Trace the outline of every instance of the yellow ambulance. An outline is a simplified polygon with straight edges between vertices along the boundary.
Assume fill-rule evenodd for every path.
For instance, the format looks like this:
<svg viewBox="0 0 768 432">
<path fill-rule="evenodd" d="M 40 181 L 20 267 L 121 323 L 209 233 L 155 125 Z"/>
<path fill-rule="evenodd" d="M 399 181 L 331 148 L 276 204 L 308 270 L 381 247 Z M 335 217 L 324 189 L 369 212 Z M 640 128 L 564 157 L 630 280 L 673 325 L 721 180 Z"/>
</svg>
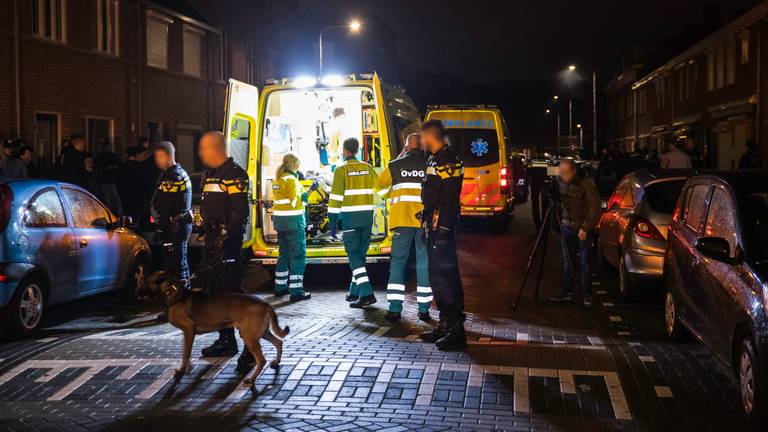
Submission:
<svg viewBox="0 0 768 432">
<path fill-rule="evenodd" d="M 514 208 L 514 194 L 516 181 L 510 156 L 509 132 L 501 111 L 494 105 L 439 105 L 428 107 L 425 120 L 437 119 L 442 121 L 446 128 L 451 145 L 455 146 L 464 164 L 465 170 L 461 196 L 461 217 L 491 217 L 499 228 L 505 228 L 508 224 Z"/>
<path fill-rule="evenodd" d="M 252 250 L 253 260 L 266 264 L 275 264 L 278 254 L 277 234 L 272 223 L 272 185 L 276 170 L 286 153 L 291 152 L 299 157 L 302 183 L 308 191 L 311 184 L 316 183 L 320 186 L 309 194 L 306 208 L 307 224 L 307 257 L 309 263 L 347 263 L 340 233 L 335 233 L 328 223 L 327 210 L 334 168 L 342 162 L 342 143 L 346 138 L 356 137 L 362 145 L 358 158 L 371 164 L 378 173 L 401 152 L 407 134 L 418 131 L 420 120 L 418 110 L 402 88 L 383 83 L 375 73 L 356 75 L 288 78 L 268 81 L 262 91 L 251 85 L 231 79 L 228 84 L 224 130 L 230 154 L 236 162 L 247 169 L 251 185 L 249 192 L 251 213 L 243 247 Z M 372 241 L 368 253 L 368 262 L 388 261 L 391 249 L 391 241 L 387 224 L 387 203 L 376 196 Z"/>
</svg>

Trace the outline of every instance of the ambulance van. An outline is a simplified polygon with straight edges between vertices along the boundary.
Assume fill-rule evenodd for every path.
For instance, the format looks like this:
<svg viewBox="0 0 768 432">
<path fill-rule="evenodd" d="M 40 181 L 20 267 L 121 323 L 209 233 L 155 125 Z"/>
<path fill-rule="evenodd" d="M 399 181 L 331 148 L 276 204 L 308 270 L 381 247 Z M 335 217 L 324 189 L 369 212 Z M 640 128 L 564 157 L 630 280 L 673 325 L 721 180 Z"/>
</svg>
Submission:
<svg viewBox="0 0 768 432">
<path fill-rule="evenodd" d="M 452 146 L 456 147 L 465 169 L 461 197 L 461 218 L 472 217 L 491 218 L 497 228 L 505 229 L 514 211 L 514 193 L 516 182 L 510 156 L 509 132 L 501 112 L 497 107 L 490 105 L 440 105 L 428 107 L 425 120 L 437 119 L 442 121 L 446 128 L 448 137 Z"/>
<path fill-rule="evenodd" d="M 291 152 L 299 157 L 301 181 L 309 195 L 306 210 L 307 227 L 306 234 L 308 263 L 347 263 L 340 232 L 329 225 L 327 210 L 334 169 L 343 162 L 342 144 L 345 139 L 355 136 L 361 144 L 358 158 L 371 164 L 378 173 L 402 151 L 406 135 L 419 129 L 420 117 L 414 104 L 401 88 L 382 83 L 377 74 L 313 77 L 272 80 L 260 91 L 254 86 L 233 80 L 228 84 L 224 130 L 230 154 L 238 164 L 247 168 L 251 186 L 249 192 L 251 214 L 243 245 L 252 251 L 253 261 L 275 265 L 278 254 L 277 233 L 274 229 L 272 207 L 273 202 L 272 187 L 276 170 L 286 153 Z M 392 246 L 387 223 L 387 203 L 374 194 L 375 206 L 371 245 L 368 251 L 368 262 L 388 261 Z"/>
</svg>

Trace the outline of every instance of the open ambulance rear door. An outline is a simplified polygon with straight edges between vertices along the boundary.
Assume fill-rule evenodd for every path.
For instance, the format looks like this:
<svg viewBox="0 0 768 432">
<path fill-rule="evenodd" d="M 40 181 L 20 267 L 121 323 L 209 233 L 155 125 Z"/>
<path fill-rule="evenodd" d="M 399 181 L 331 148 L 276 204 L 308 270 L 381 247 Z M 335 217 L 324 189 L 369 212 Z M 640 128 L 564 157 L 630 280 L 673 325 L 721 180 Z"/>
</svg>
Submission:
<svg viewBox="0 0 768 432">
<path fill-rule="evenodd" d="M 254 239 L 254 226 L 258 216 L 256 202 L 256 162 L 259 155 L 259 149 L 257 145 L 257 139 L 260 135 L 258 121 L 259 97 L 258 87 L 235 80 L 229 79 L 226 95 L 224 133 L 227 143 L 228 153 L 238 165 L 247 171 L 249 179 L 248 200 L 249 198 L 250 217 L 244 235 L 244 248 L 250 247 Z"/>
</svg>

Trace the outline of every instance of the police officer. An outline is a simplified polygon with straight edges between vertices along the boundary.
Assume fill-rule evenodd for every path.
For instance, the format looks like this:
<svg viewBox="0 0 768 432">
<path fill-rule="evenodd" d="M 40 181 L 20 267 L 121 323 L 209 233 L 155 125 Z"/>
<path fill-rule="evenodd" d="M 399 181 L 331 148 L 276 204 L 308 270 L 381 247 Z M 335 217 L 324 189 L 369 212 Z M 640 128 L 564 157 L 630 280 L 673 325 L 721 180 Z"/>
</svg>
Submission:
<svg viewBox="0 0 768 432">
<path fill-rule="evenodd" d="M 178 279 L 188 288 L 190 274 L 187 256 L 188 241 L 192 228 L 191 206 L 192 190 L 190 178 L 181 165 L 175 161 L 175 146 L 170 141 L 162 141 L 154 147 L 154 160 L 161 173 L 151 206 L 156 218 L 157 233 L 165 248 L 164 252 L 164 267 Z"/>
<path fill-rule="evenodd" d="M 547 168 L 549 165 L 549 161 L 539 147 L 537 148 L 533 156 L 529 161 L 526 171 L 530 188 L 530 195 L 532 211 L 532 215 L 535 227 L 537 231 L 541 228 L 542 222 L 541 218 L 546 207 L 542 206 L 541 191 L 543 185 L 547 177 Z"/>
<path fill-rule="evenodd" d="M 278 234 L 279 254 L 275 274 L 275 295 L 280 296 L 289 293 L 291 301 L 298 301 L 310 299 L 312 294 L 304 292 L 303 280 L 306 263 L 306 243 L 305 230 L 306 226 L 304 204 L 307 196 L 298 178 L 299 160 L 293 153 L 286 153 L 283 158 L 282 164 L 277 169 L 275 179 L 272 184 L 273 194 L 273 224 Z"/>
<path fill-rule="evenodd" d="M 204 259 L 203 266 L 209 266 L 208 276 L 205 281 L 205 289 L 209 292 L 242 292 L 241 283 L 241 258 L 242 240 L 248 217 L 248 178 L 246 172 L 228 156 L 224 135 L 219 132 L 208 132 L 200 139 L 199 156 L 206 169 L 202 181 L 202 196 L 201 213 L 205 238 Z M 236 355 L 238 349 L 233 328 L 220 330 L 218 339 L 210 346 L 203 349 L 201 354 L 205 357 L 224 357 Z M 238 370 L 248 370 L 254 361 L 249 350 L 245 349 L 238 360 Z"/>
<path fill-rule="evenodd" d="M 389 310 L 385 318 L 389 321 L 396 321 L 401 318 L 402 306 L 405 296 L 406 269 L 412 247 L 415 247 L 416 259 L 418 317 L 425 322 L 430 321 L 429 309 L 433 296 L 429 281 L 428 254 L 421 228 L 421 222 L 416 215 L 424 210 L 421 200 L 422 184 L 425 178 L 427 158 L 419 146 L 419 135 L 415 133 L 406 137 L 406 145 L 402 156 L 390 162 L 380 176 L 377 183 L 377 192 L 384 198 L 389 198 L 390 206 L 388 227 L 393 230 L 389 280 L 387 287 L 387 299 L 389 303 Z"/>
<path fill-rule="evenodd" d="M 428 342 L 435 342 L 438 349 L 446 351 L 466 348 L 466 337 L 464 329 L 464 295 L 458 267 L 457 250 L 457 227 L 460 208 L 460 198 L 464 169 L 462 161 L 446 141 L 444 125 L 438 120 L 429 120 L 421 125 L 421 140 L 424 147 L 430 154 L 427 164 L 426 176 L 421 195 L 424 206 L 422 217 L 422 223 L 426 229 L 429 260 L 429 273 L 439 312 L 439 325 L 431 331 L 422 333 L 421 339 Z"/>
<path fill-rule="evenodd" d="M 329 197 L 328 213 L 332 231 L 341 219 L 343 242 L 352 274 L 348 299 L 351 308 L 360 308 L 377 303 L 365 267 L 366 255 L 370 243 L 373 220 L 373 197 L 377 176 L 371 165 L 356 158 L 360 145 L 356 138 L 348 138 L 343 143 L 343 152 L 344 162 L 335 168 L 331 193 Z"/>
</svg>

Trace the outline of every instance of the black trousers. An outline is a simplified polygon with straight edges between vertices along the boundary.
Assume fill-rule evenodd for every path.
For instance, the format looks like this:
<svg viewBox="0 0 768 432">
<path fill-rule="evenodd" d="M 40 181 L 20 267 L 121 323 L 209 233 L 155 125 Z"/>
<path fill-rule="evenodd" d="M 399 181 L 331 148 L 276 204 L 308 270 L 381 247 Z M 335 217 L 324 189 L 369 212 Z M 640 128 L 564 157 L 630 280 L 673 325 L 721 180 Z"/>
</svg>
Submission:
<svg viewBox="0 0 768 432">
<path fill-rule="evenodd" d="M 532 211 L 532 215 L 534 224 L 537 229 L 541 226 L 543 213 L 545 210 L 542 206 L 541 199 L 541 195 L 542 183 L 537 181 L 533 180 L 530 185 L 530 198 Z"/>
<path fill-rule="evenodd" d="M 457 247 L 457 234 L 455 226 L 447 236 L 448 241 L 442 246 L 428 247 L 429 268 L 430 282 L 440 315 L 440 319 L 452 322 L 461 322 L 465 321 L 464 308 L 464 293 L 458 266 Z"/>
<path fill-rule="evenodd" d="M 206 245 L 203 252 L 203 262 L 202 266 L 206 267 L 204 287 L 207 292 L 212 293 L 242 293 L 242 242 L 241 237 L 234 238 L 229 236 L 224 242 L 223 247 L 219 248 L 215 237 L 209 237 L 206 235 Z"/>
<path fill-rule="evenodd" d="M 192 228 L 192 224 L 180 224 L 179 228 L 176 232 L 164 231 L 162 236 L 163 242 L 171 246 L 163 250 L 163 261 L 164 269 L 169 272 L 182 281 L 188 283 L 190 276 L 190 271 L 188 261 L 188 241 Z"/>
</svg>

